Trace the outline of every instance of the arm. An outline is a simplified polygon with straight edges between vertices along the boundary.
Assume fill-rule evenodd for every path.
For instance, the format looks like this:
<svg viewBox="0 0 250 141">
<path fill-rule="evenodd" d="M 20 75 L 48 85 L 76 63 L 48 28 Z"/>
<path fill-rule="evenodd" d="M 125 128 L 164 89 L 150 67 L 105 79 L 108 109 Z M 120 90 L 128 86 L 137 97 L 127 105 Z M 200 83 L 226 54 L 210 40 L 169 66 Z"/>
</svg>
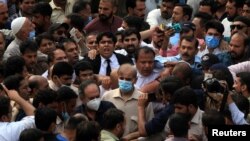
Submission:
<svg viewBox="0 0 250 141">
<path fill-rule="evenodd" d="M 21 97 L 20 96 L 17 91 L 13 90 L 8 90 L 3 84 L 3 87 L 6 93 L 10 99 L 14 101 L 21 106 L 27 116 L 35 115 L 34 114 L 35 108 L 34 108 L 32 104 L 31 104 L 27 101 L 26 101 Z"/>
<path fill-rule="evenodd" d="M 241 125 L 248 124 L 244 118 L 244 113 L 239 110 L 237 106 L 233 100 L 231 96 L 233 94 L 229 94 L 227 99 L 228 107 L 229 105 L 229 110 L 231 113 L 232 119 L 234 124 L 239 125 Z"/>
<path fill-rule="evenodd" d="M 250 61 L 247 61 L 233 65 L 229 66 L 228 68 L 232 74 L 235 79 L 236 74 L 241 72 L 250 71 Z"/>
<path fill-rule="evenodd" d="M 145 117 L 145 109 L 148 98 L 148 95 L 144 93 L 145 94 L 141 94 L 139 97 L 138 102 L 138 123 L 139 135 L 142 136 L 147 136 L 147 133 L 145 127 L 145 122 L 146 124 Z"/>
</svg>

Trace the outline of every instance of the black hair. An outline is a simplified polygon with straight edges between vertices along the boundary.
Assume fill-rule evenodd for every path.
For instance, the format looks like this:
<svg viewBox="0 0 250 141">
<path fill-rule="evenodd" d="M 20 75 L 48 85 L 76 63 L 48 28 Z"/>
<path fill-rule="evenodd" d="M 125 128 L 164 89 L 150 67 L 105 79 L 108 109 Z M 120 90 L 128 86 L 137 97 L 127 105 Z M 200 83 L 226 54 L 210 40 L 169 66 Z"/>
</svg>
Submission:
<svg viewBox="0 0 250 141">
<path fill-rule="evenodd" d="M 51 103 L 56 102 L 57 97 L 57 93 L 51 89 L 47 89 L 43 90 L 39 90 L 35 96 L 34 97 L 33 101 L 33 105 L 36 109 L 37 108 L 39 107 L 39 103 L 41 103 L 46 106 L 47 105 Z"/>
<path fill-rule="evenodd" d="M 46 39 L 54 42 L 54 39 L 52 35 L 47 32 L 45 32 L 43 33 L 38 35 L 35 39 L 36 43 L 37 43 L 38 47 L 39 48 L 41 44 L 43 39 Z"/>
<path fill-rule="evenodd" d="M 183 87 L 179 89 L 176 91 L 175 92 L 171 100 L 173 104 L 179 104 L 187 106 L 192 105 L 195 107 L 198 107 L 198 102 L 196 94 L 194 91 L 194 90 L 187 86 L 186 86 L 184 87 Z"/>
<path fill-rule="evenodd" d="M 23 71 L 25 66 L 25 60 L 20 56 L 13 56 L 9 57 L 4 65 L 4 76 L 5 78 L 11 75 L 18 74 L 22 74 Z"/>
<path fill-rule="evenodd" d="M 3 116 L 7 116 L 10 111 L 10 99 L 8 97 L 1 95 L 0 96 L 0 110 L 1 108 L 0 113 L 0 118 Z"/>
<path fill-rule="evenodd" d="M 50 17 L 52 13 L 52 9 L 49 3 L 45 2 L 38 2 L 40 3 L 36 3 L 32 9 L 32 13 L 35 14 L 41 14 L 43 16 L 49 16 Z"/>
<path fill-rule="evenodd" d="M 27 40 L 25 41 L 24 41 L 20 44 L 19 49 L 20 47 L 20 51 L 22 54 L 23 55 L 28 52 L 37 52 L 38 49 L 38 45 L 36 44 L 37 43 L 31 40 Z"/>
<path fill-rule="evenodd" d="M 18 90 L 21 84 L 21 81 L 24 80 L 24 77 L 20 75 L 16 74 L 18 75 L 13 75 L 9 76 L 3 80 L 5 81 L 3 82 L 6 87 L 6 88 L 10 90 L 10 89 L 18 91 L 20 90 Z"/>
<path fill-rule="evenodd" d="M 55 64 L 52 70 L 52 77 L 55 75 L 59 77 L 64 76 L 62 75 L 67 75 L 72 76 L 73 74 L 73 68 L 69 63 L 65 62 L 59 62 Z"/>
<path fill-rule="evenodd" d="M 103 32 L 99 34 L 98 34 L 96 38 L 96 42 L 99 44 L 103 37 L 111 38 L 114 44 L 117 42 L 116 36 L 111 32 Z"/>
<path fill-rule="evenodd" d="M 91 63 L 87 61 L 83 61 L 85 60 L 81 61 L 80 61 L 75 64 L 74 67 L 75 72 L 76 76 L 79 76 L 80 72 L 81 71 L 92 70 L 93 72 L 93 67 Z"/>
<path fill-rule="evenodd" d="M 205 27 L 206 23 L 214 18 L 213 17 L 213 16 L 210 15 L 206 13 L 202 12 L 199 12 L 195 14 L 194 17 L 195 18 L 199 18 L 200 19 L 200 23 L 201 27 Z"/>
<path fill-rule="evenodd" d="M 236 76 L 240 78 L 240 80 L 241 84 L 246 85 L 248 93 L 249 91 L 250 93 L 250 72 L 239 72 L 241 73 L 237 73 Z"/>
<path fill-rule="evenodd" d="M 163 90 L 162 94 L 163 93 L 165 94 L 166 92 L 172 95 L 174 94 L 174 92 L 182 87 L 183 87 L 183 83 L 178 77 L 174 76 L 169 76 L 167 77 L 162 80 L 161 79 L 160 86 L 161 90 Z"/>
<path fill-rule="evenodd" d="M 44 137 L 42 131 L 38 129 L 34 128 L 30 128 L 28 129 L 24 129 L 21 133 L 19 139 L 19 141 L 32 141 L 30 140 L 35 141 L 40 141 L 42 137 L 43 138 Z"/>
<path fill-rule="evenodd" d="M 221 125 L 225 125 L 225 119 L 223 115 L 223 114 L 218 111 L 214 109 L 210 109 L 210 110 L 204 112 L 202 116 L 202 124 L 205 126 L 211 126 L 215 125 L 216 126 Z"/>
<path fill-rule="evenodd" d="M 67 102 L 72 99 L 76 99 L 78 97 L 76 93 L 70 88 L 66 86 L 62 86 L 64 87 L 59 88 L 57 92 L 57 101 L 60 102 Z"/>
<path fill-rule="evenodd" d="M 77 127 L 75 141 L 82 141 L 84 138 L 84 141 L 93 141 L 93 140 L 97 141 L 100 135 L 101 128 L 100 127 L 98 123 L 94 121 L 84 121 L 86 122 L 81 122 Z"/>
<path fill-rule="evenodd" d="M 106 121 L 104 122 L 103 123 L 103 128 L 109 130 L 113 130 L 116 126 L 116 125 L 125 121 L 124 112 L 118 109 L 114 108 L 112 108 L 108 109 L 104 114 L 103 117 L 103 121 Z"/>
<path fill-rule="evenodd" d="M 133 34 L 135 34 L 139 42 L 141 40 L 141 36 L 138 30 L 134 28 L 128 28 L 130 29 L 126 29 L 123 33 L 122 35 L 122 39 L 124 42 L 124 38 Z"/>
<path fill-rule="evenodd" d="M 81 32 L 82 32 L 85 25 L 84 22 L 85 24 L 85 19 L 84 21 L 83 17 L 76 13 L 72 13 L 68 15 L 67 14 L 66 18 L 70 19 L 70 25 L 75 28 L 79 30 Z"/>
<path fill-rule="evenodd" d="M 188 114 L 180 113 L 176 113 L 172 114 L 169 118 L 169 127 L 175 137 L 186 137 L 188 133 L 189 127 L 190 116 Z"/>
<path fill-rule="evenodd" d="M 222 25 L 219 21 L 213 20 L 209 21 L 208 21 L 205 26 L 205 30 L 206 32 L 211 28 L 215 29 L 222 35 L 224 31 L 224 28 L 223 23 Z"/>
<path fill-rule="evenodd" d="M 36 128 L 41 130 L 44 131 L 48 131 L 48 130 L 52 123 L 53 123 L 57 124 L 56 123 L 57 114 L 55 110 L 45 107 L 44 108 L 40 108 L 36 109 L 35 114 L 35 122 Z"/>
<path fill-rule="evenodd" d="M 179 4 L 174 5 L 177 6 L 182 7 L 183 12 L 183 16 L 187 15 L 188 17 L 187 21 L 188 20 L 190 20 L 191 19 L 193 10 L 189 5 L 185 4 L 177 3 Z"/>
</svg>

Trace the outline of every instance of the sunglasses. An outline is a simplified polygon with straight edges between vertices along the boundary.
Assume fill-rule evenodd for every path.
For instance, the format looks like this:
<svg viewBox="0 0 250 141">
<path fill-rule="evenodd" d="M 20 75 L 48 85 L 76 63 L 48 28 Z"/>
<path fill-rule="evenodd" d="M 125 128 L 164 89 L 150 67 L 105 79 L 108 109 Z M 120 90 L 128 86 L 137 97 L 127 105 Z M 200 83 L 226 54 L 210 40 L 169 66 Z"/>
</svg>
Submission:
<svg viewBox="0 0 250 141">
<path fill-rule="evenodd" d="M 243 29 L 243 28 L 247 26 L 241 25 L 230 25 L 231 30 L 235 29 L 236 28 L 239 30 Z"/>
</svg>

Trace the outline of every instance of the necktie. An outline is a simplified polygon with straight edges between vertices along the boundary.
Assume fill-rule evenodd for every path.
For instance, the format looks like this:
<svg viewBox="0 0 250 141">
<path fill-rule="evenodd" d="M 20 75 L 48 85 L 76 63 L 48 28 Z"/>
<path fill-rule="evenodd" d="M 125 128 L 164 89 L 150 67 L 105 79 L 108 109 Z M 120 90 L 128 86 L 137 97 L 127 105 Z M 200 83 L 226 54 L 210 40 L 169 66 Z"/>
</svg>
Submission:
<svg viewBox="0 0 250 141">
<path fill-rule="evenodd" d="M 107 62 L 106 73 L 107 76 L 110 76 L 111 71 L 110 60 L 111 59 L 107 59 L 106 62 Z"/>
</svg>

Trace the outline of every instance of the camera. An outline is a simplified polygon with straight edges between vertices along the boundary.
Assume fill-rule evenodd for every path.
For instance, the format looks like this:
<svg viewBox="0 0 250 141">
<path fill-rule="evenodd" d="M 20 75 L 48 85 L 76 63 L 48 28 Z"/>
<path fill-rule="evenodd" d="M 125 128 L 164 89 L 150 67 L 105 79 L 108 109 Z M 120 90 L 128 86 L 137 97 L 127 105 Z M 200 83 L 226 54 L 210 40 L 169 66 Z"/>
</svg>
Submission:
<svg viewBox="0 0 250 141">
<path fill-rule="evenodd" d="M 215 78 L 209 78 L 205 80 L 204 79 L 203 84 L 204 86 L 207 91 L 207 92 L 214 93 L 223 93 L 225 92 L 225 88 L 220 84 L 219 80 L 218 80 Z"/>
</svg>

